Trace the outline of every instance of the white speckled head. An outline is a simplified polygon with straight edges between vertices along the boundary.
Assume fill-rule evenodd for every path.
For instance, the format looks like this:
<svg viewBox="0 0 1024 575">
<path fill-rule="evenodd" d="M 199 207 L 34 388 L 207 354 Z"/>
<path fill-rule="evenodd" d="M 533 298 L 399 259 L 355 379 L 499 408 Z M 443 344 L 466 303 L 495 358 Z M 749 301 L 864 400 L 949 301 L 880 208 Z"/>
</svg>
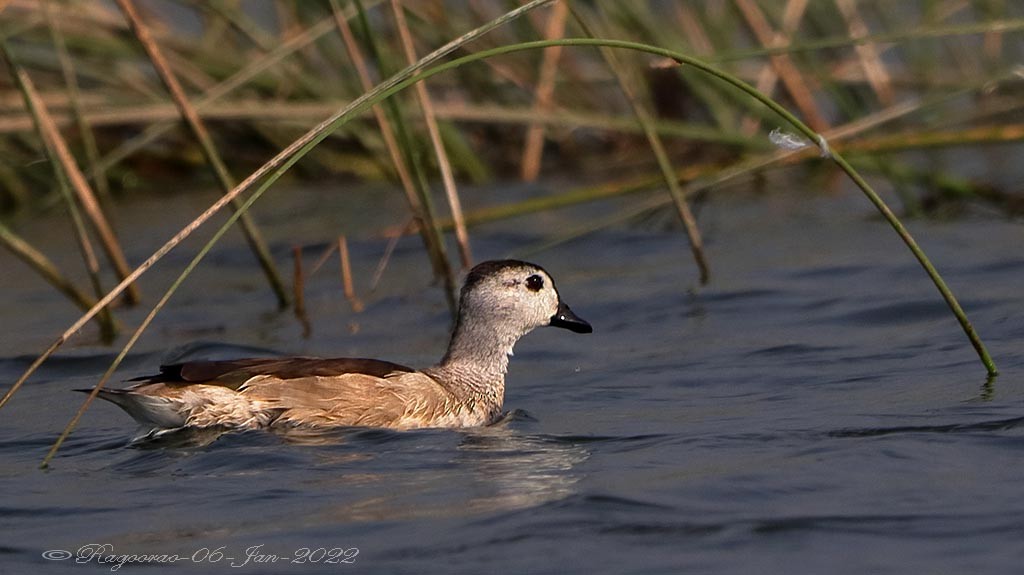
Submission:
<svg viewBox="0 0 1024 575">
<path fill-rule="evenodd" d="M 467 276 L 461 293 L 459 322 L 488 323 L 502 331 L 511 331 L 520 336 L 537 327 L 551 325 L 582 333 L 593 331 L 589 324 L 576 316 L 561 300 L 552 278 L 545 270 L 535 264 L 514 260 L 486 261 L 474 267 Z"/>
<path fill-rule="evenodd" d="M 568 329 L 578 333 L 591 333 L 591 325 L 575 315 L 561 299 L 550 275 L 537 265 L 515 260 L 486 261 L 474 267 L 467 276 L 461 292 L 459 316 L 448 351 L 441 365 L 457 363 L 472 364 L 474 370 L 504 373 L 507 363 L 507 357 L 518 339 L 535 328 L 549 325 Z"/>
</svg>

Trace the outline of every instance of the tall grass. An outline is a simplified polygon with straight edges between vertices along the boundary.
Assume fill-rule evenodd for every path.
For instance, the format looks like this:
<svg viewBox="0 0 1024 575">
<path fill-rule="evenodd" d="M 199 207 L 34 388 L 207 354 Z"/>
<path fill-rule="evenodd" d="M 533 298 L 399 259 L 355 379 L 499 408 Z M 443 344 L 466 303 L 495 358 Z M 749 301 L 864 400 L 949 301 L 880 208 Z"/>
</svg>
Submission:
<svg viewBox="0 0 1024 575">
<path fill-rule="evenodd" d="M 155 11 L 132 15 L 132 2 L 118 0 L 133 28 L 105 3 L 73 2 L 60 4 L 59 41 L 42 4 L 25 0 L 0 7 L 0 39 L 12 47 L 12 64 L 33 77 L 55 125 L 93 134 L 96 145 L 81 141 L 91 177 L 156 185 L 143 168 L 156 154 L 148 144 L 162 139 L 184 155 L 199 141 L 226 194 L 124 279 L 56 340 L 0 401 L 3 406 L 42 361 L 180 241 L 236 197 L 242 203 L 155 306 L 102 379 L 102 387 L 144 329 L 217 240 L 285 171 L 317 145 L 367 159 L 349 164 L 321 163 L 307 173 L 345 173 L 358 164 L 360 177 L 396 178 L 403 186 L 413 223 L 453 305 L 454 279 L 441 236 L 447 221 L 435 212 L 432 180 L 441 174 L 464 266 L 470 263 L 468 226 L 480 221 L 630 193 L 637 199 L 615 220 L 673 204 L 688 230 L 702 279 L 708 277 L 699 235 L 685 196 L 731 178 L 747 177 L 789 162 L 820 168 L 820 154 L 772 149 L 767 132 L 781 125 L 800 135 L 856 183 L 910 247 L 953 310 L 990 373 L 996 368 L 956 300 L 900 221 L 868 182 L 903 186 L 907 208 L 939 182 L 978 202 L 993 202 L 992 185 L 965 181 L 955 169 L 917 178 L 912 154 L 937 147 L 1021 141 L 1020 61 L 1024 8 L 1014 3 L 963 2 L 938 8 L 931 2 L 901 3 L 898 10 L 885 0 L 684 2 L 572 2 L 550 11 L 530 11 L 549 2 L 536 0 L 504 14 L 502 2 L 473 1 L 459 12 L 438 1 L 374 3 L 303 2 L 277 14 L 279 21 L 260 22 L 226 2 L 149 4 Z M 18 182 L 0 189 L 0 201 L 30 217 L 51 193 L 52 183 L 28 168 L 55 137 L 32 138 L 32 112 L 17 105 L 13 83 L 0 87 L 0 181 Z M 458 178 L 525 177 L 558 173 L 562 165 L 585 167 L 590 179 L 582 188 L 522 204 L 462 215 L 454 183 Z M 603 146 L 586 145 L 562 127 L 583 126 L 600 134 Z M 253 171 L 246 158 L 275 155 L 237 186 L 224 174 Z M 192 132 L 176 127 L 160 81 L 167 86 Z M 398 91 L 418 84 L 417 107 Z M 162 69 L 156 78 L 140 71 L 151 63 Z M 457 38 L 417 61 L 415 54 Z M 440 65 L 441 59 L 457 49 L 463 57 Z M 113 185 L 109 193 L 115 203 L 126 190 Z M 193 27 L 178 23 L 184 13 L 196 18 Z M 244 150 L 239 154 L 219 156 L 216 149 Z M 437 168 L 422 161 L 429 148 Z M 587 233 L 610 220 L 571 233 Z M 395 62 L 412 62 L 400 72 Z"/>
</svg>

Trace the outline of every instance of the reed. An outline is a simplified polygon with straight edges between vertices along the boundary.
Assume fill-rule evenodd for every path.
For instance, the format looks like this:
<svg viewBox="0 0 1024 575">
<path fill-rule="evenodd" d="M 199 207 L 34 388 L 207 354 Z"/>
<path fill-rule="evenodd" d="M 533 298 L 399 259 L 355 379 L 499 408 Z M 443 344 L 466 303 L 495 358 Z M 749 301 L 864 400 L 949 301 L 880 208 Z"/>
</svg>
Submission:
<svg viewBox="0 0 1024 575">
<path fill-rule="evenodd" d="M 432 223 L 431 214 L 424 204 L 421 191 L 414 182 L 409 162 L 409 154 L 404 152 L 392 120 L 398 115 L 392 107 L 390 117 L 383 106 L 374 106 L 372 110 L 386 147 L 403 189 L 410 210 L 414 218 L 421 222 Z M 366 60 L 351 28 L 336 0 L 332 0 L 332 6 L 337 26 L 353 64 L 358 74 L 360 85 L 365 92 L 371 90 L 373 85 Z M 447 286 L 453 285 L 454 280 L 440 241 L 437 234 L 433 231 L 434 226 L 420 225 L 420 234 L 436 276 L 445 278 Z M 449 307 L 454 305 L 453 295 L 448 295 Z M 361 18 L 364 14 L 360 5 L 356 6 Z"/>
<path fill-rule="evenodd" d="M 303 271 L 302 257 L 303 253 L 301 246 L 293 246 L 293 291 L 294 313 L 302 328 L 302 335 L 303 339 L 308 339 L 312 332 L 312 325 L 306 310 L 305 301 L 305 277 Z"/>
<path fill-rule="evenodd" d="M 432 170 L 421 159 L 429 145 L 445 188 L 463 265 L 470 261 L 468 227 L 482 220 L 663 187 L 666 197 L 637 197 L 623 215 L 674 206 L 688 231 L 702 277 L 707 273 L 699 251 L 700 238 L 685 196 L 730 178 L 749 177 L 781 162 L 817 164 L 822 161 L 806 151 L 770 151 L 765 131 L 782 121 L 809 143 L 821 145 L 828 158 L 852 179 L 912 250 L 956 315 L 989 372 L 996 369 L 955 299 L 905 228 L 853 165 L 895 184 L 914 175 L 903 151 L 982 142 L 1021 142 L 1019 123 L 1002 121 L 1021 109 L 1018 76 L 1007 77 L 1024 23 L 1010 6 L 983 9 L 968 1 L 924 24 L 899 22 L 876 1 L 683 3 L 666 8 L 656 3 L 562 3 L 531 25 L 515 18 L 548 2 L 539 0 L 497 17 L 482 17 L 499 6 L 481 1 L 465 11 L 445 12 L 440 2 L 390 3 L 392 17 L 370 18 L 361 2 L 345 9 L 335 0 L 328 5 L 305 3 L 282 8 L 277 30 L 262 28 L 228 2 L 194 3 L 206 25 L 200 38 L 174 34 L 174 26 L 148 13 L 147 24 L 179 83 L 203 95 L 176 105 L 199 126 L 220 116 L 265 136 L 262 142 L 246 142 L 248 158 L 265 151 L 275 156 L 255 171 L 240 158 L 220 158 L 224 169 L 253 171 L 240 185 L 223 185 L 227 193 L 96 304 L 103 306 L 211 216 L 237 197 L 240 215 L 313 146 L 380 166 L 375 150 L 386 147 L 392 169 L 363 169 L 359 161 L 321 163 L 321 169 L 397 177 L 406 195 L 414 231 L 420 234 L 435 273 L 445 281 L 449 303 L 453 308 L 454 279 L 441 236 L 448 223 L 433 213 Z M 89 161 L 91 176 L 133 172 L 157 137 L 178 139 L 167 127 L 174 110 L 142 107 L 139 102 L 163 93 L 153 80 L 123 64 L 149 62 L 138 57 L 122 18 L 101 3 L 63 5 L 60 30 L 83 90 L 71 95 L 68 58 L 45 58 L 47 44 L 57 44 L 53 26 L 26 0 L 0 11 L 0 37 L 27 47 L 19 65 L 65 81 L 46 84 L 41 95 L 58 120 L 88 127 L 107 156 Z M 600 167 L 589 174 L 602 183 L 522 204 L 462 214 L 456 180 L 498 174 L 543 175 L 561 163 Z M 27 192 L 9 192 L 10 202 L 43 201 L 50 192 L 36 174 L 19 178 L 20 167 L 31 163 L 33 151 L 15 143 L 27 131 L 26 114 L 18 110 L 0 119 L 0 133 L 6 134 L 0 178 L 28 182 Z M 614 154 L 574 146 L 571 127 L 597 129 L 608 142 L 645 151 L 621 163 Z M 981 186 L 958 186 L 954 166 L 930 180 L 1008 210 L 1013 203 Z M 581 21 L 600 23 L 600 38 L 564 39 L 569 7 Z M 413 45 L 437 45 L 453 40 L 372 88 L 374 70 L 386 77 L 394 62 L 415 60 Z M 8 398 L 50 353 L 101 309 L 93 306 L 9 389 Z M 206 244 L 139 329 L 143 329 L 213 244 Z M 420 92 L 418 109 L 391 96 L 414 84 Z M 945 104 L 963 96 L 983 100 L 985 115 L 966 112 L 971 106 Z M 378 130 L 354 129 L 350 123 L 366 114 L 376 114 Z M 418 83 L 429 78 L 439 94 L 454 95 L 446 101 L 428 97 Z M 287 147 L 289 130 L 325 118 Z M 128 125 L 143 134 L 129 143 L 111 133 Z M 626 165 L 637 175 L 625 182 L 609 176 Z M 974 35 L 983 49 L 971 51 L 958 43 Z M 461 58 L 441 64 L 439 60 L 458 48 Z M 961 68 L 941 65 L 946 57 L 960 60 Z M 764 95 L 777 84 L 783 90 L 773 99 Z M 903 202 L 909 211 L 916 202 L 910 192 Z M 213 240 L 241 216 L 233 215 Z M 0 85 L 0 111 L 8 105 Z M 798 109 L 806 123 L 786 111 Z M 125 69 L 114 74 L 111 62 Z"/>
<path fill-rule="evenodd" d="M 605 36 L 648 39 L 651 43 L 695 53 L 764 88 L 760 80 L 780 77 L 775 63 L 765 57 L 783 57 L 785 98 L 793 100 L 817 128 L 813 115 L 832 115 L 839 100 L 869 89 L 877 100 L 858 104 L 861 113 L 898 101 L 911 90 L 919 94 L 956 86 L 962 80 L 1013 62 L 1013 51 L 1024 23 L 1013 6 L 966 2 L 925 22 L 908 20 L 914 13 L 893 17 L 878 0 L 757 3 L 738 0 L 730 4 L 701 2 L 664 6 L 654 3 L 566 3 L 605 24 Z M 197 97 L 194 106 L 204 120 L 204 101 L 232 110 L 241 93 L 262 104 L 240 120 L 257 132 L 275 131 L 278 122 L 310 122 L 310 115 L 297 115 L 312 102 L 338 96 L 358 85 L 357 69 L 339 64 L 337 47 L 330 45 L 333 15 L 326 5 L 310 3 L 281 13 L 287 18 L 287 34 L 256 22 L 231 2 L 189 2 L 205 25 L 202 37 L 175 34 L 177 26 L 156 11 L 146 15 L 170 61 L 197 86 L 206 86 L 215 98 Z M 93 168 L 86 132 L 80 131 L 89 176 L 111 169 L 133 171 L 131 179 L 147 187 L 159 184 L 124 160 L 144 159 L 157 132 L 167 137 L 170 124 L 142 116 L 130 118 L 137 94 L 157 97 L 161 90 L 142 74 L 124 72 L 139 60 L 121 16 L 100 3 L 62 3 L 60 34 L 67 37 L 66 50 L 58 50 L 54 27 L 46 26 L 45 5 L 24 0 L 0 13 L 0 34 L 32 47 L 24 65 L 60 75 L 68 66 L 58 52 L 69 52 L 75 63 L 75 75 L 90 82 L 79 98 L 51 110 L 56 117 L 80 117 L 91 123 L 99 106 L 124 116 L 118 125 L 137 127 L 146 136 L 114 138 L 117 128 L 92 125 L 91 132 L 107 152 Z M 547 86 L 556 86 L 556 108 L 490 118 L 490 126 L 515 124 L 525 132 L 544 131 L 550 154 L 571 155 L 564 131 L 552 138 L 550 121 L 540 117 L 566 113 L 612 120 L 621 110 L 607 104 L 608 84 L 603 77 L 577 73 L 593 60 L 576 54 Z M 754 110 L 738 124 L 735 93 L 718 84 L 694 80 L 686 70 L 664 74 L 680 77 L 691 94 L 680 94 L 678 99 L 697 98 L 696 107 L 710 111 L 713 125 L 691 122 L 720 140 L 737 139 L 746 150 L 764 141 L 754 131 L 764 115 Z M 536 99 L 538 86 L 531 78 L 537 67 L 513 62 L 492 65 L 493 74 L 467 73 L 444 85 L 446 92 L 459 91 L 467 105 L 481 96 L 497 104 L 510 102 L 504 82 L 511 81 Z M 444 11 L 432 0 L 407 6 L 423 24 L 410 31 L 419 43 L 434 43 L 496 4 L 458 12 Z M 485 157 L 492 141 L 474 143 L 465 136 L 482 122 L 460 122 L 445 138 L 462 140 L 464 153 L 452 157 L 452 172 L 501 173 L 507 168 L 493 163 L 512 156 Z M 983 40 L 984 50 L 964 53 L 968 74 L 942 74 L 941 50 L 921 49 L 923 45 L 952 45 L 971 34 Z M 11 192 L 9 202 L 20 204 L 47 190 L 34 176 L 27 176 L 30 194 Z M 401 53 L 399 38 L 383 30 L 373 32 L 384 53 Z M 626 141 L 636 129 L 633 122 L 607 122 L 608 135 Z M 525 39 L 538 30 L 525 25 L 503 31 L 505 44 Z M 388 177 L 388 172 L 349 168 L 338 161 L 321 166 L 329 170 L 347 170 L 368 177 Z M 24 116 L 0 117 L 0 123 L 22 132 L 31 129 Z M 369 143 L 380 137 L 379 131 L 352 131 L 346 136 Z M 74 89 L 68 83 L 44 86 L 44 95 L 71 93 Z M 8 162 L 17 172 L 31 161 L 18 149 Z M 450 103 L 435 102 L 439 118 L 464 116 L 459 108 L 449 117 Z M 902 67 L 891 65 L 912 52 L 925 58 Z M 244 144 L 253 148 L 284 140 L 278 136 Z M 656 108 L 656 126 L 674 119 Z M 680 143 L 668 142 L 670 155 L 679 155 Z M 278 121 L 268 126 L 265 111 L 272 110 Z M 940 127 L 919 122 L 908 131 Z M 373 154 L 374 145 L 347 154 Z M 659 171 L 658 160 L 652 154 L 649 170 Z M 184 156 L 192 152 L 187 142 L 179 149 Z M 649 98 L 659 99 L 654 84 Z M 57 57 L 42 57 L 49 48 Z M 814 103 L 804 96 L 812 90 Z"/>
<path fill-rule="evenodd" d="M 558 63 L 561 55 L 561 46 L 555 45 L 544 50 L 534 94 L 533 113 L 547 112 L 551 108 Z M 535 181 L 540 173 L 545 131 L 543 123 L 531 122 L 528 127 L 521 162 L 521 178 L 526 181 Z M 555 5 L 548 18 L 544 31 L 544 37 L 548 39 L 557 39 L 563 37 L 568 11 L 568 2 L 560 2 Z"/>
<path fill-rule="evenodd" d="M 33 269 L 50 284 L 56 289 L 68 297 L 68 299 L 84 310 L 88 310 L 95 305 L 96 300 L 79 289 L 73 282 L 69 280 L 49 258 L 7 227 L 0 222 L 0 243 Z M 106 323 L 102 314 L 96 317 L 101 323 L 101 329 L 107 329 L 102 323 Z"/>
<path fill-rule="evenodd" d="M 426 126 L 440 171 L 453 222 L 463 269 L 467 269 L 472 266 L 472 256 L 458 192 L 450 162 L 440 135 L 433 104 L 424 83 L 416 83 L 415 88 Z M 397 0 L 389 0 L 402 43 L 402 47 L 409 65 L 415 64 L 417 58 L 401 3 Z"/>
<path fill-rule="evenodd" d="M 383 107 L 395 132 L 398 148 L 409 169 L 413 186 L 413 193 L 407 196 L 413 217 L 421 222 L 419 227 L 428 254 L 431 258 L 435 276 L 443 281 L 447 305 L 454 320 L 457 311 L 456 284 L 455 277 L 440 230 L 436 224 L 437 218 L 428 178 L 418 148 L 416 138 L 404 111 L 396 98 L 389 98 L 383 101 Z M 372 55 L 382 70 L 392 69 L 391 63 L 382 50 L 377 35 L 372 33 L 366 13 L 361 0 L 352 0 L 356 7 L 361 30 Z"/>
<path fill-rule="evenodd" d="M 5 42 L 0 42 L 0 50 L 23 95 L 26 107 L 34 119 L 37 130 L 59 181 L 69 182 L 77 196 L 77 200 L 87 215 L 111 264 L 119 276 L 123 278 L 127 276 L 130 268 L 114 231 L 94 194 L 82 174 L 65 141 L 57 129 L 45 106 L 42 102 L 31 79 L 25 70 L 16 64 Z M 125 293 L 127 303 L 133 304 L 138 302 L 139 294 L 137 287 L 133 284 L 128 284 Z M 80 246 L 84 236 L 81 230 L 78 235 Z M 90 249 L 86 247 L 84 252 L 89 260 Z M 95 268 L 89 261 L 89 269 Z M 77 213 L 72 206 L 72 214 Z"/>
<path fill-rule="evenodd" d="M 116 0 L 140 43 L 144 48 L 157 72 L 195 138 L 199 142 L 204 155 L 225 193 L 229 193 L 234 186 L 234 182 L 209 133 L 183 89 L 148 28 L 137 13 L 132 0 Z M 251 217 L 247 214 L 243 214 L 240 219 L 240 224 L 246 239 L 257 258 L 277 299 L 279 307 L 287 307 L 289 302 L 285 288 L 269 250 Z M 232 208 L 238 210 L 237 202 L 232 202 Z"/>
<path fill-rule="evenodd" d="M 84 115 L 81 100 L 81 92 L 74 67 L 61 31 L 59 21 L 53 17 L 52 0 L 41 0 L 46 23 L 50 31 L 53 44 L 60 65 L 61 71 L 67 91 L 70 109 L 78 134 L 82 141 L 84 152 L 89 168 L 89 173 L 94 174 L 93 181 L 98 195 L 101 201 L 110 201 L 110 194 L 109 185 L 105 172 L 98 167 L 99 151 L 93 131 Z"/>
<path fill-rule="evenodd" d="M 654 127 L 654 120 L 631 86 L 632 81 L 628 78 L 626 70 L 612 50 L 602 48 L 601 52 L 631 107 L 638 122 L 641 126 L 657 162 L 669 194 L 673 201 L 678 215 L 686 231 L 694 259 L 699 271 L 699 280 L 701 285 L 707 284 L 710 278 L 710 271 L 703 245 L 703 241 L 694 216 L 679 186 L 679 181 L 662 141 Z M 596 37 L 581 15 L 574 11 L 573 17 L 590 39 Z"/>
<path fill-rule="evenodd" d="M 364 304 L 358 296 L 354 287 L 353 276 L 351 268 L 351 260 L 346 236 L 340 235 L 337 242 L 339 257 L 339 262 L 344 295 L 349 303 L 354 313 L 360 313 L 364 308 Z"/>
</svg>

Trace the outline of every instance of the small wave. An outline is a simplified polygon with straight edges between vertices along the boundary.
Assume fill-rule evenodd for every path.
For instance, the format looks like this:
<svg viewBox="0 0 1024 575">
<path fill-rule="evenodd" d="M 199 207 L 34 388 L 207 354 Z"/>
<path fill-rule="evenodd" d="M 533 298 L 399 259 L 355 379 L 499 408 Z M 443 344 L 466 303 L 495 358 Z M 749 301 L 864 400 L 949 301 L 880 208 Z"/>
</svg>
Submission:
<svg viewBox="0 0 1024 575">
<path fill-rule="evenodd" d="M 877 428 L 851 428 L 832 431 L 827 433 L 827 437 L 845 438 L 868 437 L 882 436 L 898 434 L 925 433 L 963 433 L 1005 431 L 1024 426 L 1024 416 L 1004 419 L 967 423 L 958 423 L 910 426 L 901 426 Z"/>
</svg>

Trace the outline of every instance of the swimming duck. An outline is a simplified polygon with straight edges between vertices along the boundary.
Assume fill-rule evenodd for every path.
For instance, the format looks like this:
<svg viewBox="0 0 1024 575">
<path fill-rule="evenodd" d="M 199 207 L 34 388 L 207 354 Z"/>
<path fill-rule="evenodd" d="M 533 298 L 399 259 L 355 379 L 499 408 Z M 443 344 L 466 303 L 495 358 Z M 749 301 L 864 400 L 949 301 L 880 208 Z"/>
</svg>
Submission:
<svg viewBox="0 0 1024 575">
<path fill-rule="evenodd" d="M 98 396 L 119 406 L 152 432 L 217 427 L 248 429 L 286 426 L 319 428 L 357 426 L 398 429 L 471 427 L 489 424 L 500 417 L 504 394 L 504 378 L 515 341 L 537 327 L 553 325 L 579 333 L 592 333 L 591 325 L 574 314 L 560 297 L 549 274 L 537 265 L 515 260 L 482 262 L 470 270 L 461 289 L 458 318 L 446 353 L 439 363 L 421 371 L 382 360 L 354 358 L 266 358 L 192 362 L 161 366 L 159 374 L 131 380 L 140 382 L 123 390 L 102 389 Z"/>
</svg>

